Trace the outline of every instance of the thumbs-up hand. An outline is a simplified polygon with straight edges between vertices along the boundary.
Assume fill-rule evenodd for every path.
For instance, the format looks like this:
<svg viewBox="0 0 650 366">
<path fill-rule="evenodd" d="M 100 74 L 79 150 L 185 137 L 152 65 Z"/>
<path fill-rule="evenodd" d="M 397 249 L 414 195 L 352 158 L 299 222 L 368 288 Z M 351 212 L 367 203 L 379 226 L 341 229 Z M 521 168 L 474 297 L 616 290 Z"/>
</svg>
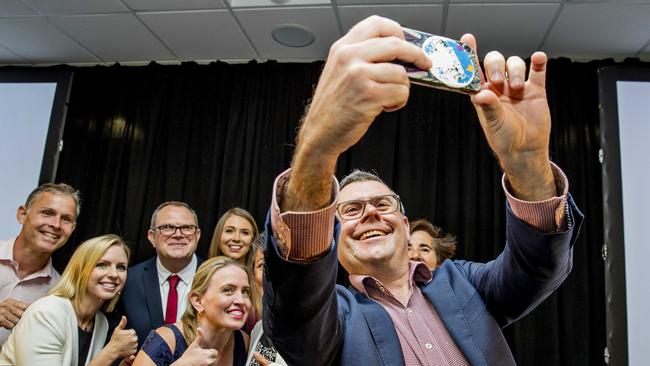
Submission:
<svg viewBox="0 0 650 366">
<path fill-rule="evenodd" d="M 219 354 L 217 350 L 210 348 L 206 349 L 201 346 L 204 341 L 204 335 L 202 330 L 199 326 L 197 329 L 197 335 L 193 342 L 189 346 L 178 361 L 175 362 L 171 365 L 178 366 L 185 365 L 206 366 L 215 365 L 219 358 Z"/>
<path fill-rule="evenodd" d="M 118 358 L 122 358 L 136 354 L 138 343 L 138 338 L 134 329 L 125 329 L 127 322 L 127 318 L 123 315 L 119 323 L 116 327 L 111 337 L 109 344 L 107 345 Z"/>
</svg>

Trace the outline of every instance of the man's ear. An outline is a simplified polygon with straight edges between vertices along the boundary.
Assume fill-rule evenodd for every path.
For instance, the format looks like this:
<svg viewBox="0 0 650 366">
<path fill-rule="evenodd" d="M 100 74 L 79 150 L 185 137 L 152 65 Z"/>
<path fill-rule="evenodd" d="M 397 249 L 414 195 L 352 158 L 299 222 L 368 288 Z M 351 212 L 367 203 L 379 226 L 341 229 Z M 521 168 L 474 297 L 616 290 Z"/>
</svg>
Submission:
<svg viewBox="0 0 650 366">
<path fill-rule="evenodd" d="M 149 241 L 155 249 L 155 243 L 154 238 L 155 234 L 154 230 L 149 229 L 147 235 L 147 237 Z"/>
<path fill-rule="evenodd" d="M 200 228 L 197 228 L 196 235 L 195 233 L 196 237 L 196 241 L 198 242 L 200 240 L 201 232 Z"/>
<path fill-rule="evenodd" d="M 27 207 L 23 205 L 22 205 L 18 207 L 16 214 L 17 221 L 19 224 L 24 225 L 27 219 L 27 215 L 28 211 Z"/>
<path fill-rule="evenodd" d="M 404 225 L 405 225 L 406 231 L 407 243 L 410 242 L 410 226 L 409 221 L 407 217 L 408 216 L 403 215 Z"/>
</svg>

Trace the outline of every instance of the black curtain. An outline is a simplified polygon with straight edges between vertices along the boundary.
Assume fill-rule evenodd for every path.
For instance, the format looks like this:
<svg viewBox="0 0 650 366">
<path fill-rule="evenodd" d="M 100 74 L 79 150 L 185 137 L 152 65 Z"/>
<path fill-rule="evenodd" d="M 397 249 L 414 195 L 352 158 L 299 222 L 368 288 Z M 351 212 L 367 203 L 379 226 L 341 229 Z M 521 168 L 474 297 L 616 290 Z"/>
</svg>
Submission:
<svg viewBox="0 0 650 366">
<path fill-rule="evenodd" d="M 202 231 L 198 254 L 205 257 L 218 216 L 234 205 L 248 209 L 262 225 L 270 202 L 273 178 L 289 166 L 297 127 L 323 64 L 264 63 L 162 66 L 73 68 L 74 78 L 57 178 L 82 190 L 83 206 L 78 226 L 69 244 L 55 253 L 55 265 L 62 270 L 75 247 L 86 238 L 110 232 L 122 235 L 133 249 L 133 264 L 155 255 L 145 236 L 153 209 L 164 200 L 183 200 L 197 210 Z M 414 85 L 408 106 L 398 112 L 380 115 L 365 137 L 340 158 L 337 170 L 339 179 L 353 168 L 374 169 L 401 195 L 410 218 L 425 218 L 458 235 L 458 258 L 486 262 L 501 252 L 504 242 L 504 196 L 500 184 L 501 174 L 483 136 L 474 111 L 466 96 Z M 553 120 L 551 155 L 569 177 L 571 193 L 587 217 L 574 251 L 574 270 L 561 288 L 530 315 L 504 331 L 520 365 L 602 365 L 605 342 L 604 275 L 600 249 L 603 241 L 600 166 L 598 161 L 599 135 L 597 68 L 607 62 L 577 63 L 561 59 L 550 61 L 547 85 Z"/>
</svg>

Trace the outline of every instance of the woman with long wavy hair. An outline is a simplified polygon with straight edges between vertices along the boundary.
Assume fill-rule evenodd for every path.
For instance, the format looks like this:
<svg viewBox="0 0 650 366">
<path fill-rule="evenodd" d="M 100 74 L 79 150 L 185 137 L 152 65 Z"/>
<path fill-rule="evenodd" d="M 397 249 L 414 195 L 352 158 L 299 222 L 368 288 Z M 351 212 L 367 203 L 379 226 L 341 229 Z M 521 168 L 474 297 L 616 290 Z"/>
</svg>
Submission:
<svg viewBox="0 0 650 366">
<path fill-rule="evenodd" d="M 255 220 L 251 214 L 244 209 L 238 207 L 234 207 L 225 212 L 218 221 L 215 227 L 209 249 L 209 257 L 222 256 L 227 256 L 252 269 L 254 258 L 254 254 L 251 248 L 253 241 L 258 234 L 258 228 Z"/>
</svg>

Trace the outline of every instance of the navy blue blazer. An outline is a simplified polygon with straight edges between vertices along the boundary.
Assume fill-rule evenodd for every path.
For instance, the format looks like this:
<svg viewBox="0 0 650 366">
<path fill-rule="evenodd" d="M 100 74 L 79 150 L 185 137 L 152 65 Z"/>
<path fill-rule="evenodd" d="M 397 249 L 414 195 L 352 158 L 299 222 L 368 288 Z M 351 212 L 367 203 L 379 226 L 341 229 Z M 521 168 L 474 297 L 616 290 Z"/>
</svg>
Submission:
<svg viewBox="0 0 650 366">
<path fill-rule="evenodd" d="M 432 282 L 418 284 L 424 294 L 432 303 L 452 338 L 471 365 L 514 365 L 515 361 L 500 329 L 528 313 L 559 287 L 572 268 L 572 251 L 583 217 L 569 196 L 567 221 L 568 230 L 557 233 L 539 233 L 516 217 L 507 206 L 506 234 L 507 240 L 504 250 L 495 260 L 485 263 L 446 260 L 433 274 Z M 398 337 L 389 315 L 378 303 L 363 296 L 354 289 L 336 285 L 337 253 L 335 239 L 331 251 L 324 257 L 313 263 L 303 264 L 285 261 L 278 253 L 274 238 L 268 235 L 265 255 L 264 310 L 264 331 L 289 365 L 405 365 Z M 265 232 L 272 232 L 268 216 Z M 339 222 L 335 227 L 334 238 L 338 238 Z"/>
<path fill-rule="evenodd" d="M 150 331 L 162 326 L 164 322 L 156 262 L 155 256 L 128 269 L 127 280 L 116 308 L 116 315 L 120 316 L 124 314 L 127 318 L 127 328 L 131 328 L 136 331 L 138 338 L 138 348 L 140 348 Z M 197 269 L 203 261 L 201 258 L 197 257 Z"/>
</svg>

